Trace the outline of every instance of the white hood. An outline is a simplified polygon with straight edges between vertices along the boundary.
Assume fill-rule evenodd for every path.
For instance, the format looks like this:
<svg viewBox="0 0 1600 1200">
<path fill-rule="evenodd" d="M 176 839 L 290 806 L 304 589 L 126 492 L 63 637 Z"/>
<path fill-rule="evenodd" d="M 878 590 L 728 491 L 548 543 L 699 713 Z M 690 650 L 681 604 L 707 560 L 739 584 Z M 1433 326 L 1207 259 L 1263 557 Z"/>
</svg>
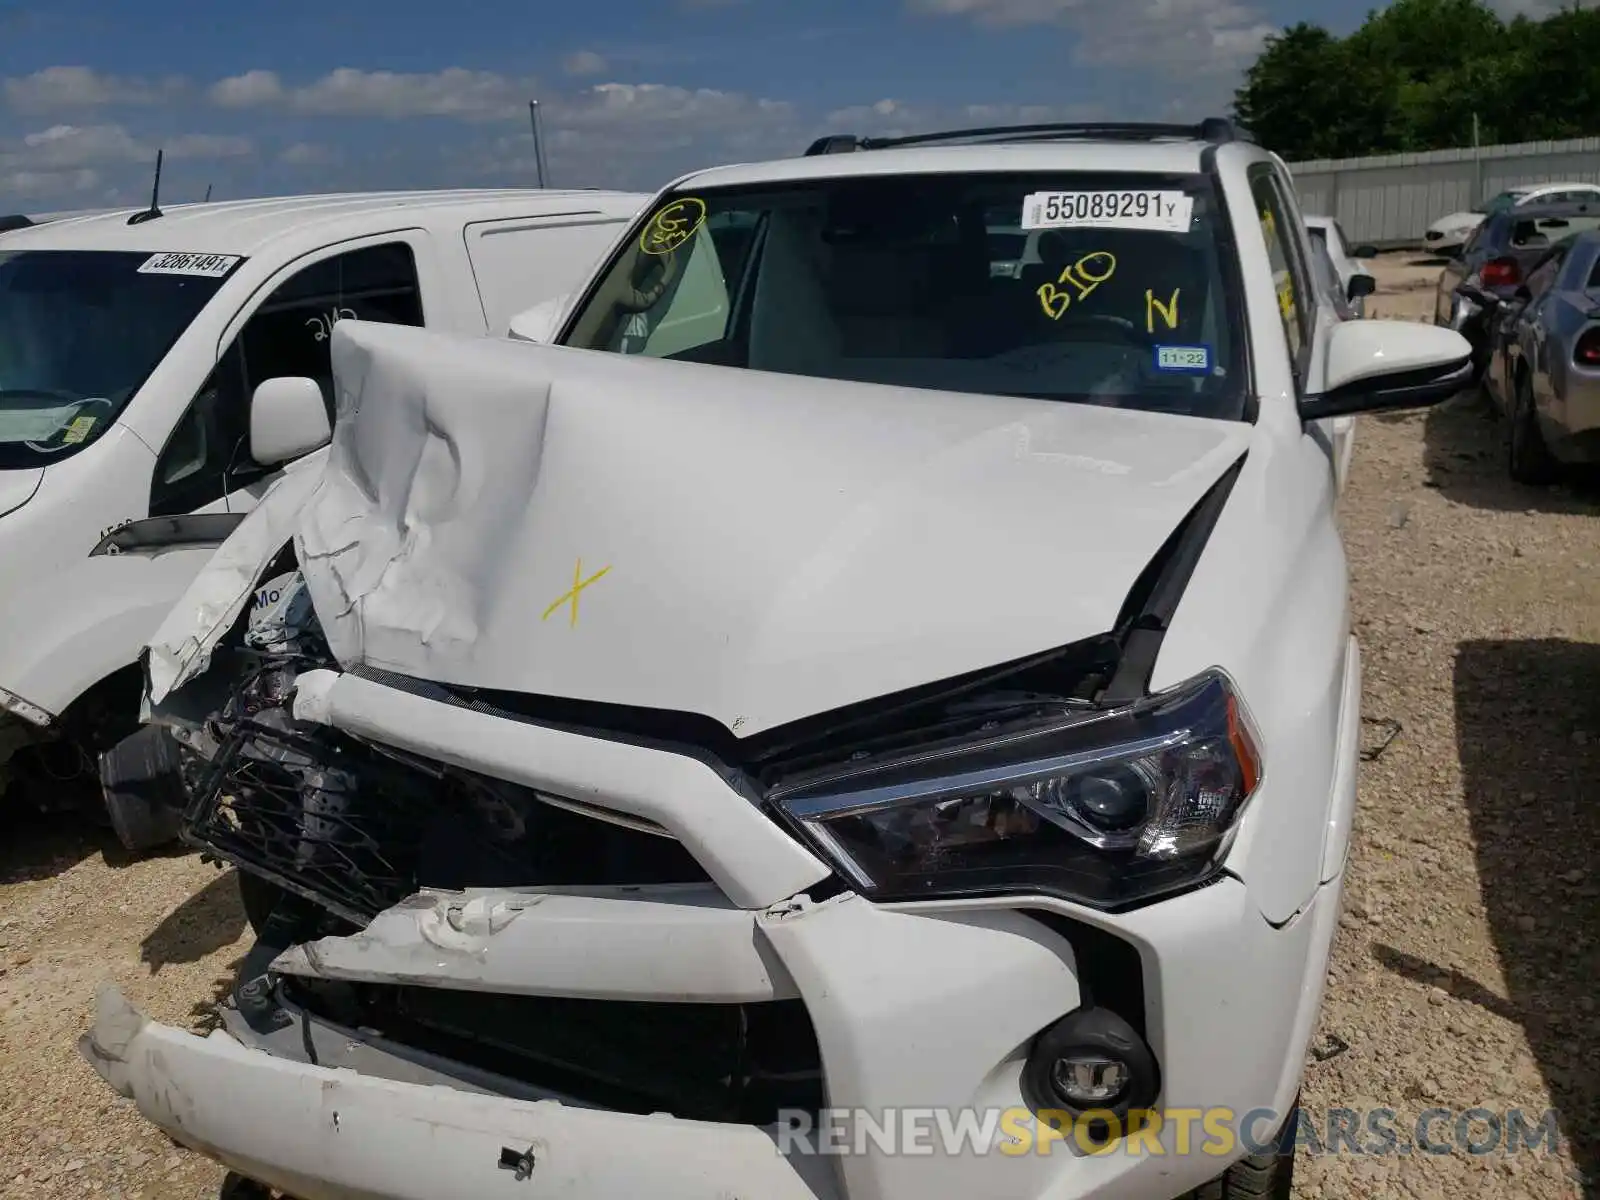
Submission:
<svg viewBox="0 0 1600 1200">
<path fill-rule="evenodd" d="M 1440 218 L 1430 225 L 1428 229 L 1443 232 L 1464 232 L 1476 228 L 1484 219 L 1484 213 L 1465 211 L 1458 211 Z"/>
<path fill-rule="evenodd" d="M 332 340 L 339 414 L 324 476 L 302 513 L 296 547 L 323 628 L 338 659 L 446 683 L 707 714 L 740 734 L 1063 645 L 1110 629 L 1135 578 L 1181 519 L 1247 445 L 1251 426 L 1068 404 L 843 383 L 440 334 L 394 326 L 341 321 Z M 575 616 L 569 599 L 576 578 L 583 583 Z"/>
</svg>

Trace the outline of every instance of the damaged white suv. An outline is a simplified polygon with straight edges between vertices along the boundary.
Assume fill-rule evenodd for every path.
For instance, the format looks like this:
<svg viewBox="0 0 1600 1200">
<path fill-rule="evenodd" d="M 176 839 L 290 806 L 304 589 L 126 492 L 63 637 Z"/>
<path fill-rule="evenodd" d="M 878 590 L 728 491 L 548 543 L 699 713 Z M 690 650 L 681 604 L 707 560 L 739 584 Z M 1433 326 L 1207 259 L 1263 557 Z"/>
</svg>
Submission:
<svg viewBox="0 0 1600 1200">
<path fill-rule="evenodd" d="M 1212 120 L 1201 126 L 1046 126 L 879 141 L 828 139 L 797 160 L 703 171 L 674 182 L 641 215 L 582 292 L 542 315 L 545 346 L 341 321 L 332 338 L 338 402 L 331 447 L 293 468 L 240 525 L 147 649 L 147 717 L 180 735 L 191 785 L 184 837 L 238 868 L 258 938 L 217 1032 L 204 1039 L 149 1021 L 108 988 L 82 1050 L 100 1073 L 162 1129 L 250 1179 L 304 1199 L 907 1200 L 1287 1195 L 1297 1085 L 1320 1001 L 1355 803 L 1360 677 L 1335 514 L 1334 417 L 1441 400 L 1465 379 L 1470 350 L 1458 333 L 1419 324 L 1339 321 L 1312 283 L 1305 230 L 1282 162 Z M 302 450 L 329 437 L 319 392 L 258 394 L 252 437 Z"/>
</svg>

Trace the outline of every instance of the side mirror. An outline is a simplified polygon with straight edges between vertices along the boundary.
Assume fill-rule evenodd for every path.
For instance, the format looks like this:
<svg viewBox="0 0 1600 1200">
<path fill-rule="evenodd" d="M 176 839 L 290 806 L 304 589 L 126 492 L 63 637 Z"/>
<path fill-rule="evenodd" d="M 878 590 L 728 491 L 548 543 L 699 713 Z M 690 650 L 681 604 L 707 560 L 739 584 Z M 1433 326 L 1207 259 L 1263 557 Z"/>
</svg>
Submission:
<svg viewBox="0 0 1600 1200">
<path fill-rule="evenodd" d="M 1409 321 L 1376 319 L 1341 323 L 1329 330 L 1322 393 L 1303 397 L 1298 408 L 1304 421 L 1358 413 L 1424 407 L 1443 401 L 1472 383 L 1471 345 L 1461 334 L 1451 329 Z"/>
<path fill-rule="evenodd" d="M 1377 257 L 1380 252 L 1375 246 L 1368 244 L 1363 244 L 1355 248 L 1350 252 L 1350 256 L 1357 259 L 1366 259 Z"/>
<path fill-rule="evenodd" d="M 546 300 L 512 318 L 509 329 L 509 336 L 514 339 L 545 343 L 551 341 L 558 331 L 561 320 L 572 293 L 566 293 Z"/>
<path fill-rule="evenodd" d="M 250 417 L 250 448 L 252 458 L 260 465 L 271 466 L 296 458 L 326 444 L 331 439 L 331 430 L 321 387 L 312 379 L 305 377 L 280 377 L 264 381 L 256 388 L 252 397 Z"/>
<path fill-rule="evenodd" d="M 1374 294 L 1377 289 L 1376 278 L 1370 274 L 1357 272 L 1352 275 L 1347 288 L 1347 298 L 1352 301 Z"/>
</svg>

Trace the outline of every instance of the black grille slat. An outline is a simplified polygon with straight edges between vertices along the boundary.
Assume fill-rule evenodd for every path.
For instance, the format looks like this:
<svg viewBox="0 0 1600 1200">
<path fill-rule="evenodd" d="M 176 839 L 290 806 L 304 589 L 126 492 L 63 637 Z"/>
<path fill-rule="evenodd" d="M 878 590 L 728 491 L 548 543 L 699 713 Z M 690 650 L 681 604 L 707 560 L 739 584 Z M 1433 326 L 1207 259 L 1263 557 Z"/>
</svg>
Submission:
<svg viewBox="0 0 1600 1200">
<path fill-rule="evenodd" d="M 184 839 L 360 925 L 422 888 L 706 882 L 705 872 L 676 840 L 626 828 L 540 802 L 531 790 L 403 754 L 322 726 L 293 727 L 279 708 L 237 721 L 185 813 Z"/>
</svg>

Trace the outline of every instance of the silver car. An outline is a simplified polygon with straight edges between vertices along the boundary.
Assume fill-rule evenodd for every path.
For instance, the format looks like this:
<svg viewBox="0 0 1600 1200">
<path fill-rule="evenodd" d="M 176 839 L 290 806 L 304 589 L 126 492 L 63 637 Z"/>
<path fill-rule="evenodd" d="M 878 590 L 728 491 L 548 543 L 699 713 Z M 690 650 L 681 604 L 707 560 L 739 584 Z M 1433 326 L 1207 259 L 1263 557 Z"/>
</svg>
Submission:
<svg viewBox="0 0 1600 1200">
<path fill-rule="evenodd" d="M 1509 422 L 1508 466 L 1512 478 L 1532 485 L 1552 482 L 1566 465 L 1600 463 L 1600 230 L 1590 230 L 1556 242 L 1533 263 L 1509 302 L 1504 302 L 1491 333 L 1491 354 L 1484 385 Z"/>
</svg>

